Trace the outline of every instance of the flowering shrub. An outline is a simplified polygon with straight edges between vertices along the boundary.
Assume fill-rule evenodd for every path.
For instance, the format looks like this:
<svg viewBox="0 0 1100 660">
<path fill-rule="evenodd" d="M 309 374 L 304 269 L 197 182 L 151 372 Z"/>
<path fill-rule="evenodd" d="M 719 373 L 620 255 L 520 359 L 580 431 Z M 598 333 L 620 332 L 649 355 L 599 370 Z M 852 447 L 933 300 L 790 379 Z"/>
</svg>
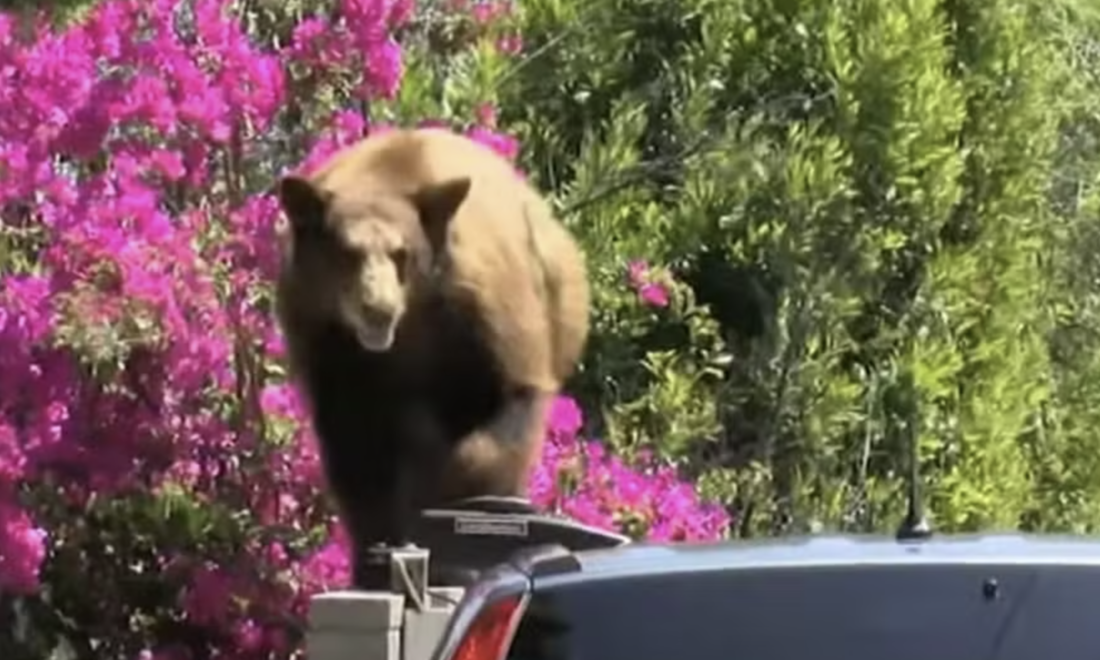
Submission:
<svg viewBox="0 0 1100 660">
<path fill-rule="evenodd" d="M 642 453 L 629 463 L 607 452 L 601 444 L 580 439 L 582 417 L 576 402 L 568 397 L 559 397 L 550 415 L 546 450 L 532 477 L 530 495 L 534 503 L 545 509 L 558 511 L 583 522 L 608 529 L 619 529 L 636 537 L 665 541 L 714 538 L 722 536 L 729 521 L 725 510 L 718 506 L 701 503 L 692 487 L 679 479 L 673 469 L 659 464 L 648 455 Z"/>
<path fill-rule="evenodd" d="M 269 311 L 277 204 L 268 191 L 275 177 L 291 166 L 312 167 L 338 147 L 371 131 L 426 118 L 454 127 L 514 158 L 516 141 L 496 130 L 491 75 L 521 44 L 508 27 L 508 5 L 496 2 L 456 3 L 431 15 L 450 41 L 413 22 L 414 9 L 408 0 L 340 0 L 326 13 L 303 17 L 240 11 L 225 0 L 105 0 L 76 25 L 52 29 L 42 16 L 0 14 L 0 594 L 0 649 L 20 645 L 36 658 L 65 645 L 82 657 L 233 658 L 289 657 L 298 653 L 304 604 L 314 591 L 343 585 L 347 574 L 346 543 L 320 491 L 318 460 L 300 404 L 281 369 L 281 344 Z M 579 438 L 580 416 L 576 403 L 562 397 L 554 413 L 546 454 L 531 487 L 536 503 L 596 524 L 664 540 L 714 537 L 724 533 L 725 513 L 697 502 L 693 490 L 650 459 L 628 463 Z M 427 90 L 444 77 L 462 94 L 441 104 Z"/>
</svg>

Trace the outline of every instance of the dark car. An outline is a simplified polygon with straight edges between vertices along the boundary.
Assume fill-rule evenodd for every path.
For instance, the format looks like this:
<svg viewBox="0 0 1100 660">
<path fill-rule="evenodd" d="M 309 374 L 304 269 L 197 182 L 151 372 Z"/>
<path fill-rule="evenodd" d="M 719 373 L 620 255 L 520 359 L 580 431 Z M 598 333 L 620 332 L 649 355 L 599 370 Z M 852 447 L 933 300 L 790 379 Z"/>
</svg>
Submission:
<svg viewBox="0 0 1100 660">
<path fill-rule="evenodd" d="M 1100 660 L 1100 542 L 1079 538 L 1014 535 L 985 535 L 900 542 L 887 537 L 812 537 L 804 539 L 669 545 L 641 544 L 572 553 L 549 550 L 528 552 L 487 572 L 464 595 L 432 660 L 780 660 Z"/>
</svg>

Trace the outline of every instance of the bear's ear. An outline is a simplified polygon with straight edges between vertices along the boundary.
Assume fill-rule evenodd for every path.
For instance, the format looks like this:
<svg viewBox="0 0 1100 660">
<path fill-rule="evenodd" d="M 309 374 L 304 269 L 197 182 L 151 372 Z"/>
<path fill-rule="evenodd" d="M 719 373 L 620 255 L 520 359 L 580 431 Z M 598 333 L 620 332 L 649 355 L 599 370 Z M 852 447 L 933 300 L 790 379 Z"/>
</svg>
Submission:
<svg viewBox="0 0 1100 660">
<path fill-rule="evenodd" d="M 289 221 L 296 236 L 306 236 L 314 234 L 323 229 L 326 210 L 330 195 L 300 176 L 289 175 L 282 178 L 277 185 L 277 195 L 281 206 Z"/>
<path fill-rule="evenodd" d="M 468 196 L 472 183 L 470 177 L 457 177 L 438 183 L 428 185 L 420 189 L 414 196 L 414 202 L 419 212 L 423 228 L 432 248 L 437 251 L 445 246 L 447 230 L 451 221 L 455 216 L 459 208 Z"/>
</svg>

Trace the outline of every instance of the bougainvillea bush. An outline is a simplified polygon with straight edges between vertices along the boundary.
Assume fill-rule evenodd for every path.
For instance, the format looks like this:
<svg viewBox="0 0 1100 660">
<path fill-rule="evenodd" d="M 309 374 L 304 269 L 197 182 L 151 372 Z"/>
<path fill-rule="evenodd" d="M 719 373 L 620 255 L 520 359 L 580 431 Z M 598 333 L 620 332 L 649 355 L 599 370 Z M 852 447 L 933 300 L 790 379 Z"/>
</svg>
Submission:
<svg viewBox="0 0 1100 660">
<path fill-rule="evenodd" d="M 347 573 L 345 542 L 320 489 L 317 455 L 302 409 L 282 370 L 281 345 L 269 312 L 277 206 L 270 192 L 275 177 L 291 168 L 314 166 L 334 149 L 373 130 L 425 121 L 452 126 L 514 158 L 519 145 L 495 127 L 494 82 L 520 47 L 505 4 L 479 2 L 414 7 L 409 0 L 343 0 L 308 14 L 282 3 L 233 5 L 223 0 L 105 0 L 75 23 L 56 28 L 43 16 L 0 14 L 0 607 L 0 656 L 41 658 L 61 648 L 81 658 L 283 658 L 299 654 L 304 607 L 311 592 L 342 585 Z M 545 457 L 531 484 L 537 504 L 600 525 L 659 540 L 721 536 L 727 523 L 724 512 L 703 503 L 670 469 L 642 456 L 624 460 L 581 438 L 578 404 L 562 396 L 553 413 Z M 640 304 L 663 305 L 668 296 L 638 282 Z"/>
</svg>

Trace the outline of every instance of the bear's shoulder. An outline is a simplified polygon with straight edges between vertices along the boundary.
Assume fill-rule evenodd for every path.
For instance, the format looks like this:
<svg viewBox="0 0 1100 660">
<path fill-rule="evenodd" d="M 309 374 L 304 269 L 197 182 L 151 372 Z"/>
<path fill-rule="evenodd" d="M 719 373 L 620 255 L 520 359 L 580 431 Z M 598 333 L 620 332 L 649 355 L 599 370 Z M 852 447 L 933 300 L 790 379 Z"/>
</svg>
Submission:
<svg viewBox="0 0 1100 660">
<path fill-rule="evenodd" d="M 458 177 L 470 177 L 474 184 L 493 182 L 504 183 L 507 188 L 519 180 L 510 162 L 498 153 L 468 137 L 442 128 L 426 127 L 394 129 L 371 135 L 338 151 L 308 177 L 315 186 L 337 195 L 363 191 L 365 186 L 388 195 L 407 195 L 426 185 L 443 182 Z"/>
</svg>

